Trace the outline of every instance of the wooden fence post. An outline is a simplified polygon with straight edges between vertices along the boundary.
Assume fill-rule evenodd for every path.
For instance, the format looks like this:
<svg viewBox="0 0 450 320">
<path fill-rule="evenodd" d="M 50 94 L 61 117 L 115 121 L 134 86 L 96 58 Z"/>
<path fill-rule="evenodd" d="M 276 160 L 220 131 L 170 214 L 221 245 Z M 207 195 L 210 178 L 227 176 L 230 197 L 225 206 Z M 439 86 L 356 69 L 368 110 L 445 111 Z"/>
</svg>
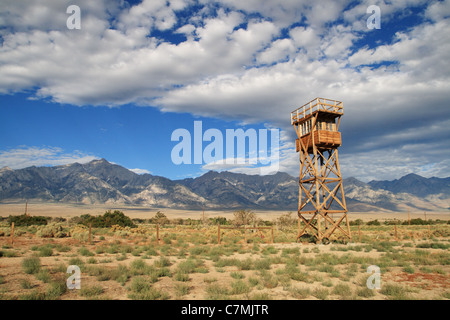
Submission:
<svg viewBox="0 0 450 320">
<path fill-rule="evenodd" d="M 157 224 L 157 237 L 156 241 L 157 239 L 157 244 L 159 244 L 159 239 L 160 241 L 159 234 L 159 224 Z"/>
<path fill-rule="evenodd" d="M 273 227 L 272 225 L 271 232 L 271 242 L 273 245 L 274 241 L 274 236 Z"/>
<path fill-rule="evenodd" d="M 221 242 L 221 228 L 219 223 L 218 225 L 218 242 L 219 246 Z"/>
<path fill-rule="evenodd" d="M 14 245 L 14 222 L 12 222 L 11 225 L 11 232 L 10 237 L 11 241 L 11 245 Z"/>
<path fill-rule="evenodd" d="M 397 226 L 395 223 L 394 227 L 395 233 L 395 239 L 398 240 Z"/>
<path fill-rule="evenodd" d="M 89 227 L 89 243 L 90 245 L 92 241 L 91 236 L 91 229 L 92 225 L 90 222 Z"/>
<path fill-rule="evenodd" d="M 247 244 L 247 227 L 244 226 L 244 245 Z"/>
<path fill-rule="evenodd" d="M 361 235 L 361 231 L 360 226 L 358 223 L 358 227 L 359 239 L 360 244 L 362 242 Z"/>
</svg>

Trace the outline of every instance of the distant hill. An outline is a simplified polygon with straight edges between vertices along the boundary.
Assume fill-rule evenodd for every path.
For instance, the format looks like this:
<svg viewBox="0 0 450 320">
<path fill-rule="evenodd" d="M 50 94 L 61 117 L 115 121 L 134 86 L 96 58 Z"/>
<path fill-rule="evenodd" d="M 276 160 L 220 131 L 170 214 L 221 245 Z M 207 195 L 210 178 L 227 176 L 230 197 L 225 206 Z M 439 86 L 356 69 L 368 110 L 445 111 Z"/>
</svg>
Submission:
<svg viewBox="0 0 450 320">
<path fill-rule="evenodd" d="M 62 166 L 48 167 L 32 167 L 15 170 L 0 170 L 0 201 L 15 199 L 38 199 L 48 201 L 93 204 L 113 203 L 122 204 L 169 207 L 175 205 L 181 208 L 200 208 L 205 199 L 193 194 L 189 189 L 166 178 L 147 174 L 139 175 L 121 166 L 110 163 L 104 159 L 92 161 L 86 164 L 80 164 L 76 163 Z"/>
<path fill-rule="evenodd" d="M 297 210 L 298 200 L 298 179 L 282 172 L 264 176 L 210 171 L 199 177 L 180 180 L 171 180 L 163 177 L 146 174 L 139 175 L 123 167 L 102 159 L 83 164 L 75 163 L 61 166 L 49 167 L 31 167 L 15 170 L 5 167 L 0 170 L 0 202 L 5 202 L 29 199 L 35 199 L 44 201 L 89 204 L 120 204 L 141 206 L 189 209 L 211 208 L 218 209 L 238 209 Z M 425 178 L 414 174 L 410 174 L 397 180 L 389 181 L 373 181 L 365 183 L 353 178 L 344 179 L 343 184 L 349 211 L 403 211 L 409 208 L 432 211 L 450 209 L 450 178 Z"/>
<path fill-rule="evenodd" d="M 399 193 L 408 193 L 420 197 L 424 197 L 430 195 L 434 195 L 441 194 L 446 196 L 450 196 L 450 178 L 438 178 L 434 177 L 430 178 L 425 178 L 416 174 L 409 174 L 397 180 L 389 181 L 372 181 L 368 183 L 372 188 L 377 190 L 380 189 L 387 190 L 396 194 Z"/>
</svg>

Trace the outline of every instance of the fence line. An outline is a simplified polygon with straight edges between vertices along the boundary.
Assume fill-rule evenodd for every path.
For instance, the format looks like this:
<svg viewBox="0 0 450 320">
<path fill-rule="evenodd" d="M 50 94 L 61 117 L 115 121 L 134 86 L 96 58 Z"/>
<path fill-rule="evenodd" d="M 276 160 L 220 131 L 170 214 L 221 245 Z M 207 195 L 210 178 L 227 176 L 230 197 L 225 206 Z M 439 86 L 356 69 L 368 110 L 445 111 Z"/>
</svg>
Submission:
<svg viewBox="0 0 450 320">
<path fill-rule="evenodd" d="M 12 222 L 11 225 L 11 231 L 10 238 L 11 244 L 13 247 L 14 243 L 14 222 Z"/>
<path fill-rule="evenodd" d="M 270 229 L 271 231 L 271 241 L 272 245 L 274 242 L 274 238 L 273 227 L 245 227 L 247 226 L 242 227 L 222 226 L 219 223 L 218 228 L 218 244 L 221 244 L 221 231 L 222 229 L 243 230 L 245 231 L 244 238 L 245 236 L 245 242 L 247 242 L 246 234 L 246 230 L 252 230 L 257 229 L 255 230 L 261 231 L 261 229 Z"/>
<path fill-rule="evenodd" d="M 365 242 L 370 239 L 375 240 L 399 241 L 401 240 L 430 239 L 437 232 L 436 236 L 440 235 L 439 230 L 440 224 L 426 225 L 409 225 L 410 222 L 407 219 L 406 224 L 395 224 L 383 226 L 378 230 L 376 225 L 374 229 L 369 229 L 363 228 L 359 225 L 354 225 L 353 233 L 358 232 L 359 244 Z M 224 230 L 244 230 L 244 242 L 247 243 L 247 230 L 257 230 L 263 239 L 268 234 L 262 233 L 262 230 L 272 230 L 269 241 L 263 240 L 264 243 L 274 243 L 274 226 L 240 226 L 224 225 L 216 224 L 218 225 L 197 226 L 195 230 L 189 230 L 189 226 L 181 226 L 183 231 L 198 233 L 204 233 L 204 227 L 212 230 L 217 226 L 217 243 L 221 245 Z M 143 227 L 152 233 L 156 231 L 156 243 L 160 245 L 161 241 L 160 231 L 165 225 L 154 224 Z M 11 221 L 10 230 L 10 243 L 13 247 L 16 237 L 22 233 L 16 233 L 15 223 Z M 93 243 L 92 225 L 88 224 L 88 239 L 84 240 L 91 244 Z M 179 225 L 167 225 L 169 228 L 163 228 L 163 232 L 177 233 L 180 229 L 170 230 Z M 290 242 L 284 242 L 280 238 L 280 243 L 292 243 Z M 294 236 L 292 242 L 295 243 Z M 291 227 L 295 228 L 295 224 Z M 445 226 L 449 224 L 441 224 Z M 185 231 L 183 227 L 187 228 Z M 282 236 L 285 237 L 287 233 Z"/>
</svg>

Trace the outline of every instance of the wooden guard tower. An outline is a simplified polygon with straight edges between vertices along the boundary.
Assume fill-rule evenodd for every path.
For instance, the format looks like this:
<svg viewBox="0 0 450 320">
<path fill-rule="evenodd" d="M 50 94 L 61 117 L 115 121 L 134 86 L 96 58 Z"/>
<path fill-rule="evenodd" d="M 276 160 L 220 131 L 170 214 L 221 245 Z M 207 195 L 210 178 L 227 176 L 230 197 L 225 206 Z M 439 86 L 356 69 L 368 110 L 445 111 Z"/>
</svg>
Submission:
<svg viewBox="0 0 450 320">
<path fill-rule="evenodd" d="M 296 142 L 296 151 L 300 153 L 299 199 L 298 212 L 299 221 L 305 225 L 298 235 L 298 240 L 304 233 L 310 233 L 315 237 L 317 242 L 327 243 L 335 230 L 340 230 L 346 238 L 352 239 L 347 214 L 347 210 L 338 158 L 338 148 L 341 144 L 341 133 L 338 131 L 341 117 L 343 113 L 343 102 L 321 98 L 316 98 L 291 113 L 291 123 L 295 128 L 298 138 Z M 346 227 L 340 226 L 345 218 Z"/>
</svg>

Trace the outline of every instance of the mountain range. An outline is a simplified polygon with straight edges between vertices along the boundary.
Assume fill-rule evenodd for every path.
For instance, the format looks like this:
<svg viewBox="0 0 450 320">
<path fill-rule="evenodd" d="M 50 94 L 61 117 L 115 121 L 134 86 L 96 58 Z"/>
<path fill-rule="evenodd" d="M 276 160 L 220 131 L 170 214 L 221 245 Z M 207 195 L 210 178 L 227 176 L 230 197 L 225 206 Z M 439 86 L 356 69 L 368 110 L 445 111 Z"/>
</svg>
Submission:
<svg viewBox="0 0 450 320">
<path fill-rule="evenodd" d="M 83 164 L 76 163 L 51 167 L 31 167 L 14 170 L 7 167 L 0 169 L 0 203 L 30 199 L 53 202 L 88 204 L 107 204 L 128 205 L 163 208 L 194 209 L 206 208 L 215 209 L 236 209 L 297 210 L 298 196 L 298 179 L 284 172 L 264 176 L 210 171 L 199 177 L 180 180 L 174 180 L 149 174 L 137 174 L 121 166 L 111 163 L 104 159 L 100 159 Z M 415 174 L 409 174 L 399 179 L 391 181 L 373 181 L 365 183 L 354 178 L 348 178 L 343 181 L 348 210 L 356 212 L 381 211 L 403 211 L 409 208 L 414 210 L 441 211 L 450 209 L 450 178 L 425 178 Z"/>
</svg>

